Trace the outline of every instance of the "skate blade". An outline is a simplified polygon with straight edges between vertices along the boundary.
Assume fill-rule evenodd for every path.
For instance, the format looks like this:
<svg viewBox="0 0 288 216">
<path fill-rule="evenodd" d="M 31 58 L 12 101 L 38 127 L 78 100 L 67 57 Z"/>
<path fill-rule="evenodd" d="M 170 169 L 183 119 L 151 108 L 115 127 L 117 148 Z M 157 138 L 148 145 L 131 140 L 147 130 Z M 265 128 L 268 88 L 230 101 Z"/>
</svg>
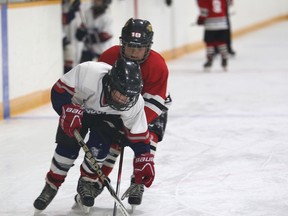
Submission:
<svg viewBox="0 0 288 216">
<path fill-rule="evenodd" d="M 211 67 L 205 67 L 204 70 L 204 72 L 210 72 L 211 71 Z"/>
<path fill-rule="evenodd" d="M 133 214 L 135 210 L 137 205 L 131 205 L 131 214 Z"/>
<path fill-rule="evenodd" d="M 74 209 L 80 209 L 80 208 L 79 204 L 75 202 L 72 207 L 72 209 L 76 210 Z"/>
<path fill-rule="evenodd" d="M 229 72 L 228 71 L 227 67 L 223 67 L 223 71 L 225 72 Z"/>
<path fill-rule="evenodd" d="M 74 206 L 73 204 L 72 209 L 80 209 L 83 213 L 88 214 L 89 214 L 90 210 L 91 207 L 90 207 L 83 205 L 80 199 L 80 196 L 77 194 L 74 199 L 75 201 Z"/>
<path fill-rule="evenodd" d="M 35 208 L 34 212 L 34 216 L 37 216 L 41 214 L 43 210 L 40 210 Z"/>
</svg>

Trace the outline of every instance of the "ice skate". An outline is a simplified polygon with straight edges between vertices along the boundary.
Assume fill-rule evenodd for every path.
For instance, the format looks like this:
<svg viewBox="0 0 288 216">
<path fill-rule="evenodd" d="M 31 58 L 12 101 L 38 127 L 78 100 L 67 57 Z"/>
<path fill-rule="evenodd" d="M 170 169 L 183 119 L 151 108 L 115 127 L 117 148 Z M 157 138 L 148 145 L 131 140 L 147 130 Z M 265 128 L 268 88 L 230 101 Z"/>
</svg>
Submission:
<svg viewBox="0 0 288 216">
<path fill-rule="evenodd" d="M 228 49 L 228 54 L 232 57 L 233 57 L 237 54 L 236 53 L 234 50 L 230 49 L 229 51 Z"/>
<path fill-rule="evenodd" d="M 78 205 L 82 211 L 86 214 L 89 213 L 90 209 L 94 204 L 94 201 L 97 196 L 103 191 L 104 187 L 98 182 L 93 182 L 86 179 L 84 178 L 86 177 L 80 177 L 78 183 L 77 190 L 78 194 L 75 197 L 75 203 L 72 208 L 74 209 L 77 208 Z"/>
<path fill-rule="evenodd" d="M 135 184 L 135 180 L 132 176 L 130 188 L 133 189 L 129 192 L 128 199 L 128 203 L 131 205 L 132 209 L 132 214 L 137 206 L 141 204 L 144 191 L 144 185 L 142 184 Z"/>
<path fill-rule="evenodd" d="M 227 59 L 222 59 L 221 64 L 222 67 L 225 72 L 227 72 Z"/>
<path fill-rule="evenodd" d="M 50 185 L 51 184 L 46 183 L 44 188 L 41 193 L 34 202 L 33 204 L 35 208 L 34 216 L 35 215 L 40 214 L 51 202 L 56 195 L 58 190 L 57 188 Z"/>
<path fill-rule="evenodd" d="M 203 65 L 204 69 L 205 72 L 209 72 L 212 66 L 212 60 L 209 60 Z"/>
<path fill-rule="evenodd" d="M 76 209 L 78 208 L 83 212 L 86 214 L 87 214 L 91 211 L 90 210 L 91 207 L 83 205 L 83 203 L 81 201 L 80 195 L 78 194 L 76 195 L 75 195 L 74 199 L 75 201 L 74 206 L 73 204 L 72 209 Z"/>
</svg>

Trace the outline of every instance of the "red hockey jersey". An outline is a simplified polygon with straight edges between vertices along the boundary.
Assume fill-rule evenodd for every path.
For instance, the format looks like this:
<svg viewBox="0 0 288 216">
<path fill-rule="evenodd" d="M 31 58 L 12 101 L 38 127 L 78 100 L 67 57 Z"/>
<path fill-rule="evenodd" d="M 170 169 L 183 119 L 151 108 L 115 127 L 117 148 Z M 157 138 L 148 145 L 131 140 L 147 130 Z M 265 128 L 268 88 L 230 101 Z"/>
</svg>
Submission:
<svg viewBox="0 0 288 216">
<path fill-rule="evenodd" d="M 199 18 L 204 20 L 204 25 L 206 30 L 223 30 L 228 29 L 227 14 L 227 0 L 197 0 L 200 10 L 200 16 Z"/>
<path fill-rule="evenodd" d="M 164 103 L 166 98 L 168 77 L 168 69 L 166 64 L 164 60 L 160 54 L 152 50 L 151 50 L 149 55 L 147 59 L 142 63 L 140 65 L 142 75 L 143 83 L 143 87 L 142 94 L 145 101 L 145 113 L 147 118 L 147 122 L 150 123 L 164 111 L 162 110 L 166 110 L 167 108 Z M 101 55 L 98 61 L 105 62 L 111 65 L 113 65 L 118 58 L 121 58 L 120 52 L 122 47 L 118 45 L 110 48 L 103 53 Z"/>
</svg>

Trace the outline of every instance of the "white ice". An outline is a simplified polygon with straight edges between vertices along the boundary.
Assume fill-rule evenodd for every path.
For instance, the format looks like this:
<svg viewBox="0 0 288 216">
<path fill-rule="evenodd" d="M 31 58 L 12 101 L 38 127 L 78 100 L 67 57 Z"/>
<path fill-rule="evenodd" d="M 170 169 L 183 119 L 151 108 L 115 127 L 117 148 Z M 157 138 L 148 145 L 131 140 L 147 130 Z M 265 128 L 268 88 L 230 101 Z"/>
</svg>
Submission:
<svg viewBox="0 0 288 216">
<path fill-rule="evenodd" d="M 205 58 L 204 50 L 167 63 L 170 69 L 169 87 L 173 100 L 169 113 L 169 119 L 164 141 L 159 144 L 156 159 L 156 177 L 153 186 L 145 191 L 142 205 L 137 208 L 133 215 L 150 216 L 279 216 L 288 216 L 288 50 L 288 22 L 282 22 L 234 40 L 234 45 L 237 55 L 229 61 L 229 72 L 222 72 L 220 65 L 220 58 L 216 59 L 212 71 L 208 73 L 203 72 L 202 68 Z M 33 215 L 34 209 L 32 204 L 43 188 L 45 175 L 49 168 L 55 146 L 54 140 L 58 119 L 50 104 L 22 115 L 0 123 L 0 141 L 1 145 L 0 160 L 0 216 L 20 216 Z M 53 216 L 82 215 L 79 211 L 72 210 L 79 172 L 79 165 L 83 158 L 81 154 L 55 198 L 42 215 Z M 97 200 L 89 215 L 113 215 L 113 201 L 106 189 Z M 120 194 L 128 187 L 132 166 L 132 151 L 126 147 Z M 116 186 L 117 168 L 111 174 L 112 186 Z M 130 207 L 125 199 L 124 204 L 129 210 Z"/>
</svg>

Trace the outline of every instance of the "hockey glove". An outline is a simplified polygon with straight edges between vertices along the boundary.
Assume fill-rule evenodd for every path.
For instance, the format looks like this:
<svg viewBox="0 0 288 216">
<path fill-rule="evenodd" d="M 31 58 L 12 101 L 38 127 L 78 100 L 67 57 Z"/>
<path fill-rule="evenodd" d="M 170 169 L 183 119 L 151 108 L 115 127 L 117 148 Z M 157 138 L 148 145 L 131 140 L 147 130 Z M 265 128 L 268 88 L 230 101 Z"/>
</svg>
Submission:
<svg viewBox="0 0 288 216">
<path fill-rule="evenodd" d="M 197 20 L 197 24 L 200 25 L 204 25 L 205 19 L 205 17 L 199 16 Z"/>
<path fill-rule="evenodd" d="M 147 187 L 150 187 L 154 179 L 155 175 L 154 164 L 153 159 L 154 161 L 154 155 L 153 155 L 149 153 L 145 153 L 135 157 L 134 162 L 134 169 L 135 183 L 138 184 L 143 184 Z"/>
<path fill-rule="evenodd" d="M 82 109 L 80 105 L 70 104 L 62 106 L 62 113 L 59 120 L 59 123 L 64 132 L 70 137 L 74 137 L 74 131 L 75 129 L 80 130 L 82 126 L 83 108 Z"/>
<path fill-rule="evenodd" d="M 88 36 L 88 30 L 84 24 L 81 24 L 79 28 L 77 28 L 75 36 L 77 40 L 81 41 L 86 37 Z"/>
</svg>

